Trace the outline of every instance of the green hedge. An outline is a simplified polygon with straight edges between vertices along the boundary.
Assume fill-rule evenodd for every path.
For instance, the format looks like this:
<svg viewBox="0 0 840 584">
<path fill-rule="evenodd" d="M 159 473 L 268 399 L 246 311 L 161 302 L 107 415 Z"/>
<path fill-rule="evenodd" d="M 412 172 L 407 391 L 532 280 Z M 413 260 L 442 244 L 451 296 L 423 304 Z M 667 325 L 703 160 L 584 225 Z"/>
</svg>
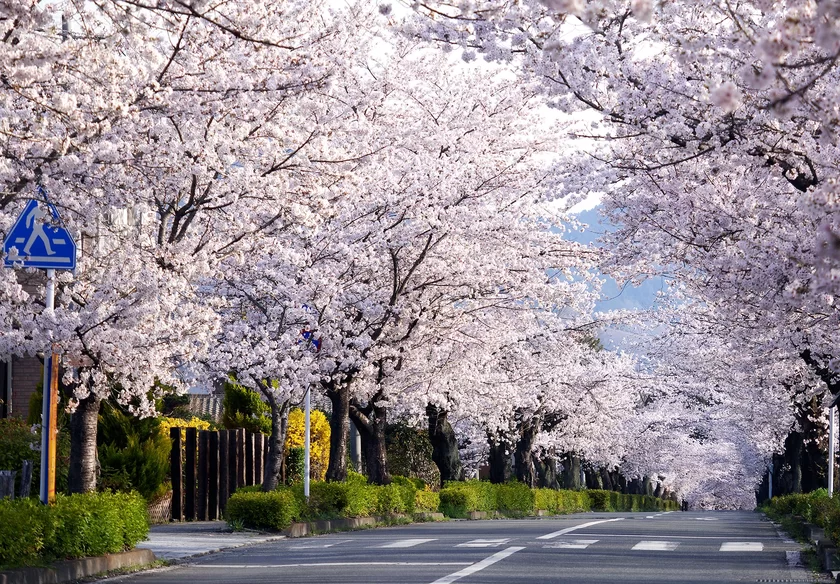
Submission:
<svg viewBox="0 0 840 584">
<path fill-rule="evenodd" d="M 347 481 L 339 483 L 311 482 L 309 502 L 305 500 L 302 483 L 289 487 L 282 487 L 271 493 L 240 489 L 228 501 L 226 517 L 229 522 L 240 522 L 246 527 L 259 529 L 284 530 L 294 521 L 390 515 L 397 514 L 410 514 L 418 510 L 437 511 L 439 501 L 435 493 L 418 490 L 416 481 L 402 477 L 394 477 L 392 484 L 386 486 L 370 485 L 362 475 L 351 473 Z"/>
<path fill-rule="evenodd" d="M 32 499 L 0 501 L 0 566 L 9 567 L 38 564 L 59 559 L 67 559 L 121 552 L 132 548 L 148 534 L 147 510 L 145 500 L 137 493 L 89 493 L 80 495 L 58 496 L 54 506 L 44 506 Z"/>
<path fill-rule="evenodd" d="M 228 500 L 226 510 L 226 517 L 229 522 L 241 522 L 245 527 L 257 529 L 282 530 L 286 528 L 301 517 L 301 507 L 295 494 L 289 489 L 283 488 L 272 492 L 247 492 L 238 491 Z"/>
<path fill-rule="evenodd" d="M 648 496 L 623 494 L 615 492 L 598 490 L 574 491 L 543 489 L 530 489 L 524 485 L 516 482 L 495 485 L 490 483 L 477 481 L 449 482 L 440 492 L 440 510 L 449 516 L 461 518 L 473 511 L 499 511 L 506 516 L 517 517 L 532 514 L 537 510 L 543 510 L 553 514 L 560 514 L 590 511 L 647 511 L 678 510 L 678 503 Z"/>
<path fill-rule="evenodd" d="M 425 490 L 417 490 L 415 497 L 415 512 L 438 512 L 440 505 L 440 498 L 439 493 L 424 489 Z"/>
<path fill-rule="evenodd" d="M 829 497 L 826 489 L 821 489 L 805 494 L 794 494 L 776 497 L 765 503 L 760 509 L 773 519 L 780 520 L 789 516 L 801 516 L 805 521 L 822 527 L 833 542 L 840 542 L 840 496 Z"/>
<path fill-rule="evenodd" d="M 271 493 L 239 490 L 228 502 L 227 519 L 251 528 L 283 530 L 294 520 L 309 520 L 389 515 L 440 511 L 451 518 L 464 518 L 471 511 L 500 512 L 507 517 L 521 517 L 534 514 L 536 510 L 545 510 L 552 514 L 563 514 L 590 511 L 653 511 L 678 509 L 677 503 L 648 496 L 622 494 L 609 491 L 571 491 L 544 489 L 531 489 L 521 483 L 494 484 L 483 481 L 448 482 L 438 494 L 419 487 L 417 481 L 401 477 L 394 477 L 392 484 L 386 486 L 370 485 L 362 475 L 352 473 L 344 483 L 311 482 L 309 502 L 305 500 L 302 484 L 281 488 Z"/>
<path fill-rule="evenodd" d="M 635 495 L 623 494 L 612 491 L 598 490 L 586 490 L 590 500 L 590 507 L 592 511 L 616 511 L 620 512 L 637 511 L 668 511 L 679 510 L 679 504 L 675 501 L 660 499 L 655 497 L 644 495 Z"/>
</svg>

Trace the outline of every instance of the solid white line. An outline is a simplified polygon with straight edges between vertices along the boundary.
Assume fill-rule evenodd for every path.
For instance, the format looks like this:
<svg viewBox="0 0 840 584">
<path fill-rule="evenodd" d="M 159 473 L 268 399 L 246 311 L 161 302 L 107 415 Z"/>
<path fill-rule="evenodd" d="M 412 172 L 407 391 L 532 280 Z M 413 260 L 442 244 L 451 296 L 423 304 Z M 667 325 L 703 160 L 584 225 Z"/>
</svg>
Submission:
<svg viewBox="0 0 840 584">
<path fill-rule="evenodd" d="M 679 546 L 679 542 L 659 541 L 641 541 L 631 548 L 632 550 L 641 551 L 674 551 Z"/>
<path fill-rule="evenodd" d="M 585 523 L 577 526 L 567 528 L 535 538 L 539 540 L 551 539 L 577 530 L 595 525 L 623 520 L 625 518 L 613 518 L 615 519 L 602 520 Z"/>
<path fill-rule="evenodd" d="M 758 552 L 763 551 L 763 544 L 759 542 L 724 542 L 721 546 L 719 551 L 724 552 Z"/>
<path fill-rule="evenodd" d="M 396 541 L 383 545 L 376 547 L 383 548 L 404 548 L 413 547 L 428 542 L 435 541 L 435 539 L 406 539 Z"/>
<path fill-rule="evenodd" d="M 450 584 L 455 581 L 480 571 L 501 560 L 525 548 L 523 547 L 509 547 L 490 556 L 481 561 L 471 565 L 459 571 L 434 581 L 432 584 Z"/>
<path fill-rule="evenodd" d="M 190 568 L 221 569 L 266 569 L 300 567 L 322 567 L 345 566 L 471 566 L 470 562 L 366 562 L 333 562 L 311 563 L 270 564 L 258 565 L 231 565 L 209 564 L 191 564 Z"/>
</svg>

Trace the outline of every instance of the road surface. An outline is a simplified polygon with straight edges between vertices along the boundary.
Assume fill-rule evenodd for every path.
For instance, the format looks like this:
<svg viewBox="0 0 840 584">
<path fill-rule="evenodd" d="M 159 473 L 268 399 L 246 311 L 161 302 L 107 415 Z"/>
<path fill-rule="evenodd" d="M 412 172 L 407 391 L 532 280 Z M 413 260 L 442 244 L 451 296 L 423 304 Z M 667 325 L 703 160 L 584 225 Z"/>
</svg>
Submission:
<svg viewBox="0 0 840 584">
<path fill-rule="evenodd" d="M 253 583 L 289 584 L 294 583 L 325 584 L 339 583 L 390 584 L 531 584 L 702 583 L 715 584 L 775 582 L 815 582 L 806 570 L 795 566 L 800 545 L 778 534 L 773 525 L 756 512 L 672 512 L 668 513 L 588 513 L 553 519 L 462 521 L 422 524 L 276 541 L 200 557 L 182 565 L 120 578 L 120 582 L 135 584 L 205 583 L 210 584 Z"/>
</svg>

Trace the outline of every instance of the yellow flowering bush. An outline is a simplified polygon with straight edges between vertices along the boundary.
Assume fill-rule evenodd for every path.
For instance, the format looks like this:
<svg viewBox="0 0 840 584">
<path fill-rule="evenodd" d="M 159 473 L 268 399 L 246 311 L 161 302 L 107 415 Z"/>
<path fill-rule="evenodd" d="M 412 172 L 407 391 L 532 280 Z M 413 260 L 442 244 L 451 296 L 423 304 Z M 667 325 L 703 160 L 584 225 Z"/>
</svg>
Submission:
<svg viewBox="0 0 840 584">
<path fill-rule="evenodd" d="M 330 427 L 329 422 L 325 414 L 318 410 L 312 410 L 310 415 L 311 465 L 311 478 L 315 480 L 324 480 L 329 461 L 330 443 Z M 288 455 L 291 448 L 304 446 L 305 415 L 303 410 L 295 408 L 291 410 L 288 416 L 288 426 L 284 454 Z"/>
<path fill-rule="evenodd" d="M 211 430 L 211 424 L 207 421 L 197 417 L 187 420 L 179 418 L 159 417 L 160 424 L 159 427 L 161 433 L 168 438 L 170 435 L 170 428 L 177 427 L 181 428 L 181 435 L 182 443 L 185 439 L 185 428 L 196 428 L 199 430 Z"/>
</svg>

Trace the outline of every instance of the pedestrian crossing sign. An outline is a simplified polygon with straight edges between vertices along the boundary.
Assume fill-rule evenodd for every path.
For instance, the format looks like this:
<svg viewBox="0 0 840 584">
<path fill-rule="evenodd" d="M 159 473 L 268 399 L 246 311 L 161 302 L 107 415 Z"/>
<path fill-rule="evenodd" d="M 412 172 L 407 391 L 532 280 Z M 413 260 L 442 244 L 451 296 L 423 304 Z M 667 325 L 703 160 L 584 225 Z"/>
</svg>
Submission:
<svg viewBox="0 0 840 584">
<path fill-rule="evenodd" d="M 5 267 L 27 267 L 32 268 L 76 270 L 76 245 L 68 231 L 59 224 L 58 214 L 52 204 L 31 200 L 20 215 L 4 241 L 3 248 Z"/>
</svg>

